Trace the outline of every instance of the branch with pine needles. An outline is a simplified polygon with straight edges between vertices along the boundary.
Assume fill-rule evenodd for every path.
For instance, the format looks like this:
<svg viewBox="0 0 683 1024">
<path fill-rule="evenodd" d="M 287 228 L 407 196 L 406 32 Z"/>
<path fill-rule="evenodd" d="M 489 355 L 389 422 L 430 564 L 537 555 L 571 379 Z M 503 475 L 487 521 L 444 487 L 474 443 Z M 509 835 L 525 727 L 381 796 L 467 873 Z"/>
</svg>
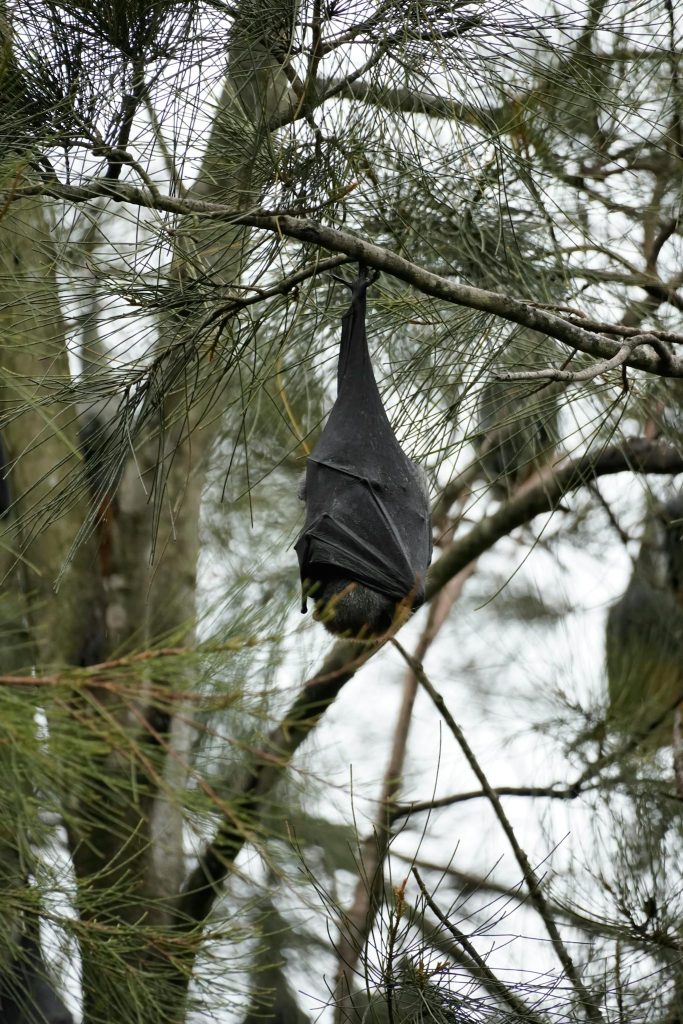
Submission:
<svg viewBox="0 0 683 1024">
<path fill-rule="evenodd" d="M 190 214 L 200 219 L 256 228 L 320 247 L 334 253 L 343 254 L 367 266 L 386 273 L 437 299 L 478 310 L 542 333 L 599 360 L 612 360 L 624 347 L 576 322 L 576 317 L 567 318 L 515 297 L 467 285 L 428 271 L 394 252 L 349 232 L 326 226 L 306 216 L 261 209 L 238 214 L 231 206 L 185 197 L 175 197 L 100 178 L 86 185 L 72 186 L 51 179 L 29 185 L 19 186 L 0 194 L 0 206 L 32 196 L 50 198 L 73 204 L 81 204 L 104 198 L 142 208 L 184 216 Z M 622 365 L 664 377 L 683 378 L 683 357 L 658 350 L 646 351 L 653 346 L 648 343 L 631 352 Z M 682 335 L 675 338 L 678 343 L 683 344 Z"/>
<path fill-rule="evenodd" d="M 472 962 L 472 970 L 476 978 L 486 985 L 487 989 L 504 1003 L 523 1020 L 535 1024 L 540 1024 L 544 1019 L 536 1014 L 507 986 L 501 981 L 488 965 L 465 933 L 446 915 L 442 912 L 428 890 L 417 867 L 413 865 L 411 871 L 417 883 L 424 901 L 443 927 L 453 938 L 459 947 L 463 949 Z"/>
</svg>

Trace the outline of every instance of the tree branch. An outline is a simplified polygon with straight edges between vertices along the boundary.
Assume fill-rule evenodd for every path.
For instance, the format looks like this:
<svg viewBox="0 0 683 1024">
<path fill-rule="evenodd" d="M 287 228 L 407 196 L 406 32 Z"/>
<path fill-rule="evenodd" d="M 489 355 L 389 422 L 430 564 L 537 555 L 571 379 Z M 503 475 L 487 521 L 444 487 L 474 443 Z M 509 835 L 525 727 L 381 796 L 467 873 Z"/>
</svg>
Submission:
<svg viewBox="0 0 683 1024">
<path fill-rule="evenodd" d="M 605 448 L 596 456 L 589 453 L 540 472 L 537 484 L 507 501 L 497 512 L 484 518 L 463 537 L 455 540 L 431 568 L 428 575 L 426 593 L 428 601 L 460 569 L 489 549 L 499 540 L 514 529 L 531 521 L 538 515 L 555 509 L 567 493 L 588 484 L 595 478 L 629 471 L 638 473 L 674 475 L 683 473 L 683 452 L 662 441 L 653 441 L 643 438 L 631 438 L 621 445 Z"/>
<path fill-rule="evenodd" d="M 495 371 L 494 378 L 504 382 L 535 382 L 543 380 L 560 382 L 573 383 L 589 381 L 611 370 L 624 365 L 635 348 L 644 344 L 652 345 L 661 356 L 663 347 L 661 341 L 647 334 L 640 334 L 626 339 L 613 357 L 599 362 L 581 370 L 573 371 L 553 367 L 534 371 Z"/>
<path fill-rule="evenodd" d="M 419 114 L 449 119 L 453 118 L 465 123 L 490 130 L 492 126 L 502 120 L 502 109 L 488 111 L 463 101 L 446 96 L 405 87 L 379 86 L 377 84 L 337 77 L 326 79 L 321 82 L 325 97 L 341 93 L 360 102 L 370 103 L 394 113 Z"/>
<path fill-rule="evenodd" d="M 99 179 L 89 185 L 72 186 L 46 181 L 0 193 L 0 207 L 22 198 L 39 195 L 72 203 L 83 203 L 104 197 L 136 206 L 179 215 L 193 214 L 210 220 L 253 227 L 341 253 L 402 280 L 424 293 L 439 299 L 494 315 L 555 338 L 569 346 L 599 359 L 612 359 L 622 348 L 613 341 L 596 335 L 572 321 L 517 298 L 459 283 L 428 271 L 390 250 L 367 241 L 349 232 L 326 226 L 307 217 L 261 210 L 237 215 L 233 209 L 222 204 L 185 197 L 181 198 L 151 193 L 126 184 Z M 631 354 L 624 365 L 662 376 L 683 378 L 683 358 L 673 355 L 664 359 L 661 354 L 642 350 Z"/>
<path fill-rule="evenodd" d="M 403 817 L 407 818 L 413 814 L 426 812 L 453 805 L 487 797 L 487 793 L 483 790 L 475 790 L 450 795 L 445 797 L 394 805 L 392 809 L 393 820 Z M 544 787 L 495 787 L 494 792 L 499 796 L 509 796 L 529 798 L 541 798 L 565 800 L 574 800 L 584 791 L 584 787 L 551 785 Z"/>
</svg>

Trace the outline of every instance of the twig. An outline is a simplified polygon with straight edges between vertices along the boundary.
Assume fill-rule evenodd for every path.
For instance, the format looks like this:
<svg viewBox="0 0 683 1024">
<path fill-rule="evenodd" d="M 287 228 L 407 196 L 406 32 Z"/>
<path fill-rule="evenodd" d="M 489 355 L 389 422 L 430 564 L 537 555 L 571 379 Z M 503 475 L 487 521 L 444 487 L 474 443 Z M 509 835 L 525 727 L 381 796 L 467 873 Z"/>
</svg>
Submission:
<svg viewBox="0 0 683 1024">
<path fill-rule="evenodd" d="M 632 337 L 643 333 L 642 327 L 630 326 L 624 323 L 612 323 L 605 321 L 591 320 L 586 314 L 579 310 L 564 309 L 560 306 L 559 311 L 564 312 L 571 316 L 579 318 L 580 324 L 584 329 L 600 334 L 606 334 L 621 337 Z M 671 344 L 682 344 L 683 338 L 678 333 L 649 328 L 647 334 L 661 342 Z M 539 308 L 546 308 L 543 304 L 539 304 Z M 550 305 L 550 309 L 555 308 Z"/>
<path fill-rule="evenodd" d="M 631 539 L 619 522 L 612 509 L 611 506 L 602 493 L 596 482 L 592 482 L 589 486 L 591 493 L 594 494 L 606 515 L 612 527 L 619 537 L 622 543 L 626 546 Z"/>
<path fill-rule="evenodd" d="M 459 888 L 461 896 L 468 897 L 471 893 L 480 892 L 504 897 L 506 901 L 512 899 L 521 904 L 528 902 L 528 897 L 521 883 L 511 884 L 499 883 L 488 876 L 484 877 L 456 869 L 451 866 L 437 863 L 396 852 L 394 856 L 407 863 L 448 878 Z M 623 928 L 619 922 L 587 916 L 572 907 L 552 902 L 551 909 L 554 916 L 561 918 L 573 927 L 587 934 L 612 938 L 624 938 Z M 641 934 L 629 936 L 629 945 L 642 950 L 648 948 L 647 939 Z"/>
<path fill-rule="evenodd" d="M 544 1019 L 538 1016 L 501 981 L 488 966 L 467 936 L 450 920 L 443 913 L 430 895 L 417 868 L 414 864 L 411 870 L 416 880 L 424 901 L 441 923 L 465 951 L 474 963 L 481 974 L 481 979 L 486 983 L 489 990 L 497 994 L 499 998 L 509 1006 L 522 1020 L 534 1022 L 538 1024 Z"/>
<path fill-rule="evenodd" d="M 162 128 L 151 100 L 149 93 L 144 96 L 144 102 L 156 142 L 159 146 L 168 175 L 172 191 L 179 195 L 183 195 L 185 192 L 181 176 L 175 164 L 174 158 L 164 137 Z"/>
<path fill-rule="evenodd" d="M 416 925 L 420 930 L 424 941 L 432 948 L 444 954 L 454 963 L 463 968 L 470 976 L 478 981 L 494 997 L 499 998 L 499 980 L 496 976 L 494 983 L 490 983 L 487 977 L 483 975 L 478 965 L 464 950 L 458 942 L 453 940 L 450 935 L 440 926 L 427 921 L 424 914 L 420 914 L 416 908 L 408 905 L 408 911 Z"/>
<path fill-rule="evenodd" d="M 241 309 L 273 297 L 286 294 L 305 281 L 317 275 L 351 262 L 348 257 L 341 255 L 317 261 L 295 272 L 269 287 L 257 290 L 255 295 L 242 297 L 237 295 L 231 295 L 228 301 L 213 309 L 200 323 L 196 331 L 200 332 L 216 322 L 224 319 Z"/>
<path fill-rule="evenodd" d="M 666 242 L 678 229 L 681 223 L 680 216 L 676 216 L 662 225 L 657 235 L 653 241 L 651 250 L 648 261 L 648 269 L 654 271 L 661 249 Z"/>
<path fill-rule="evenodd" d="M 393 810 L 393 820 L 403 817 L 408 817 L 413 814 L 422 813 L 441 808 L 478 799 L 489 798 L 485 790 L 478 790 L 454 794 L 432 800 L 418 801 L 402 804 L 396 804 Z M 531 798 L 542 798 L 564 800 L 575 800 L 584 792 L 586 787 L 573 786 L 521 787 L 495 787 L 493 791 L 499 796 L 507 796 Z"/>
<path fill-rule="evenodd" d="M 123 165 L 130 166 L 140 178 L 149 191 L 154 202 L 161 200 L 161 193 L 151 177 L 142 165 L 128 152 L 122 148 L 115 148 L 98 144 L 92 148 L 93 155 L 106 157 L 110 161 L 109 168 L 113 175 L 106 175 L 107 180 L 117 181 Z"/>
<path fill-rule="evenodd" d="M 394 966 L 398 930 L 405 908 L 405 891 L 408 879 L 406 877 L 401 884 L 393 889 L 393 905 L 390 915 L 385 974 L 385 985 L 389 1024 L 395 1024 L 394 1005 L 394 996 L 396 985 Z"/>
<path fill-rule="evenodd" d="M 626 363 L 636 347 L 645 344 L 652 345 L 661 356 L 662 343 L 655 337 L 648 334 L 639 334 L 625 340 L 615 355 L 581 370 L 571 371 L 559 368 L 549 368 L 533 371 L 497 371 L 493 373 L 494 378 L 503 382 L 522 382 L 553 381 L 571 383 L 590 381 L 601 375 Z M 669 358 L 671 354 L 664 348 Z"/>
<path fill-rule="evenodd" d="M 567 976 L 571 982 L 589 1020 L 593 1022 L 602 1022 L 602 1013 L 586 988 L 563 941 L 542 890 L 540 880 L 533 869 L 526 853 L 521 846 L 502 806 L 499 796 L 492 787 L 458 724 L 454 720 L 442 696 L 435 689 L 427 677 L 422 666 L 413 659 L 394 637 L 392 642 L 413 669 L 422 687 L 428 694 L 456 740 L 472 770 L 480 783 L 509 842 L 526 883 L 530 898 L 543 922 L 557 956 Z"/>
</svg>

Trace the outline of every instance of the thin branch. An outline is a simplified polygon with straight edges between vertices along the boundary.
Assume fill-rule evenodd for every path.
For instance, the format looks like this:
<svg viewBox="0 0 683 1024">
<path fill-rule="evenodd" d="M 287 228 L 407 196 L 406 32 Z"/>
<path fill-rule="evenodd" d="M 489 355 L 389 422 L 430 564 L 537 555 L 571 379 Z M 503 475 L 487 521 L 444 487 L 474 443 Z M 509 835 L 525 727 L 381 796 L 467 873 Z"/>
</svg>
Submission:
<svg viewBox="0 0 683 1024">
<path fill-rule="evenodd" d="M 443 698 L 432 685 L 420 664 L 416 663 L 394 637 L 393 643 L 416 674 L 422 687 L 426 691 L 459 745 L 468 763 L 486 794 L 497 818 L 510 844 L 527 886 L 530 899 L 542 920 L 557 956 L 581 1003 L 588 1019 L 594 1022 L 602 1022 L 603 1018 L 599 1008 L 585 986 L 560 934 L 542 889 L 540 880 L 533 869 L 526 853 L 519 842 L 497 794 L 489 784 L 487 777 L 462 731 L 453 718 Z"/>
<path fill-rule="evenodd" d="M 597 499 L 608 519 L 610 524 L 619 537 L 623 545 L 627 546 L 631 539 L 629 535 L 622 527 L 610 504 L 605 498 L 596 482 L 592 482 L 589 486 L 591 492 Z"/>
<path fill-rule="evenodd" d="M 370 32 L 388 16 L 391 11 L 395 9 L 395 0 L 389 0 L 383 4 L 380 4 L 369 18 L 352 26 L 348 29 L 323 39 L 320 51 L 322 56 L 325 56 L 334 50 L 345 44 L 358 41 L 358 37 Z"/>
<path fill-rule="evenodd" d="M 201 331 L 215 323 L 228 317 L 238 310 L 279 295 L 284 295 L 290 292 L 300 284 L 316 275 L 349 263 L 350 259 L 345 256 L 336 256 L 317 261 L 293 273 L 270 287 L 255 289 L 255 294 L 247 297 L 236 295 L 230 295 L 227 301 L 212 309 L 205 319 L 201 321 L 197 330 Z"/>
<path fill-rule="evenodd" d="M 431 923 L 413 906 L 406 902 L 406 908 L 412 919 L 420 930 L 424 942 L 437 951 L 444 954 L 454 963 L 461 967 L 494 997 L 500 998 L 499 979 L 495 977 L 495 982 L 489 982 L 487 976 L 483 975 L 478 965 L 464 950 L 459 943 L 450 936 L 440 925 Z"/>
<path fill-rule="evenodd" d="M 330 86 L 324 94 L 322 98 L 326 101 L 332 99 L 338 95 L 348 91 L 366 74 L 376 66 L 385 55 L 393 40 L 387 38 L 361 66 L 356 69 L 343 79 Z"/>
<path fill-rule="evenodd" d="M 138 58 L 135 62 L 133 87 L 131 93 L 125 93 L 122 98 L 118 136 L 116 146 L 106 154 L 109 164 L 105 176 L 108 180 L 119 180 L 123 163 L 135 163 L 126 152 L 135 115 L 145 92 L 145 73 L 144 64 Z"/>
<path fill-rule="evenodd" d="M 426 860 L 422 858 L 417 859 L 397 852 L 393 855 L 411 865 L 415 864 L 420 868 L 433 872 L 442 877 L 447 877 L 459 889 L 461 897 L 468 898 L 473 893 L 480 892 L 504 897 L 506 901 L 512 899 L 521 904 L 528 903 L 528 897 L 521 881 L 514 884 L 507 884 L 495 881 L 489 876 L 480 876 L 445 865 Z M 587 934 L 623 938 L 624 934 L 623 929 L 619 924 L 594 917 L 590 917 L 570 907 L 553 902 L 551 908 L 553 915 L 561 918 L 572 926 L 580 929 Z M 644 948 L 643 938 L 639 935 L 637 941 L 633 943 L 639 948 Z"/>
<path fill-rule="evenodd" d="M 161 199 L 161 193 L 146 169 L 127 151 L 123 148 L 117 148 L 104 145 L 97 145 L 92 148 L 93 156 L 104 156 L 110 161 L 109 169 L 113 174 L 105 176 L 110 180 L 117 180 L 123 165 L 130 166 L 148 189 L 155 203 Z"/>
<path fill-rule="evenodd" d="M 160 123 L 155 109 L 149 95 L 145 95 L 144 102 L 156 143 L 159 147 L 170 182 L 171 190 L 182 196 L 184 192 L 182 177 L 178 170 L 172 153 L 164 136 L 162 127 Z"/>
<path fill-rule="evenodd" d="M 663 246 L 674 233 L 678 230 L 681 223 L 681 216 L 676 216 L 665 223 L 660 229 L 653 241 L 650 256 L 648 262 L 648 267 L 654 271 L 659 255 Z"/>
<path fill-rule="evenodd" d="M 612 323 L 594 320 L 588 317 L 583 311 L 569 307 L 555 306 L 551 304 L 538 304 L 539 307 L 566 313 L 571 316 L 580 318 L 580 326 L 586 330 L 603 334 L 610 334 L 621 337 L 632 337 L 636 335 L 642 335 L 643 329 L 639 326 L 629 326 L 623 323 Z M 674 344 L 683 344 L 683 335 L 653 328 L 648 328 L 648 335 L 663 343 Z"/>
<path fill-rule="evenodd" d="M 652 339 L 649 334 L 639 334 L 625 340 L 615 355 L 609 359 L 604 360 L 578 371 L 571 371 L 559 368 L 550 368 L 534 371 L 496 371 L 493 376 L 502 382 L 530 382 L 545 381 L 568 382 L 572 383 L 589 381 L 611 370 L 624 365 L 627 361 L 635 348 L 644 344 L 652 344 L 653 340 L 657 343 L 659 353 L 661 344 L 658 339 Z"/>
<path fill-rule="evenodd" d="M 426 812 L 478 799 L 487 798 L 488 794 L 483 790 L 476 790 L 454 794 L 440 798 L 395 805 L 393 809 L 393 820 L 403 817 L 408 817 L 413 814 Z M 575 800 L 584 791 L 586 787 L 553 785 L 544 787 L 495 787 L 493 791 L 499 796 L 507 796 L 531 798 L 542 798 L 564 800 Z"/>
<path fill-rule="evenodd" d="M 655 298 L 660 302 L 665 302 L 679 310 L 683 310 L 683 297 L 669 284 L 663 282 L 653 274 L 641 273 L 632 275 L 614 271 L 586 267 L 577 270 L 577 275 L 582 277 L 591 282 L 604 282 L 619 283 L 631 288 L 636 287 L 643 289 L 647 294 Z M 633 217 L 637 212 L 633 211 Z"/>
<path fill-rule="evenodd" d="M 534 1022 L 538 1024 L 544 1019 L 537 1015 L 496 976 L 483 959 L 476 948 L 465 934 L 443 913 L 430 895 L 419 872 L 417 867 L 413 864 L 412 871 L 424 900 L 442 925 L 472 960 L 477 969 L 476 978 L 480 975 L 487 988 L 511 1008 L 522 1020 Z"/>
</svg>

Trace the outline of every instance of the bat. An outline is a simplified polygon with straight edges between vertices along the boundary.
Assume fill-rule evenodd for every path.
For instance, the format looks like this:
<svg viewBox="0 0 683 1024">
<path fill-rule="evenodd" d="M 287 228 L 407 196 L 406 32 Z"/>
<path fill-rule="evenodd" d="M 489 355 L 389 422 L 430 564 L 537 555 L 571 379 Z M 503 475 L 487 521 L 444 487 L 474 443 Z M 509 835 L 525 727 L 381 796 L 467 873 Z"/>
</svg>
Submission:
<svg viewBox="0 0 683 1024">
<path fill-rule="evenodd" d="M 363 267 L 351 286 L 352 302 L 343 318 L 337 378 L 337 397 L 326 425 L 307 462 L 305 489 L 306 515 L 303 529 L 295 545 L 302 583 L 302 613 L 307 610 L 307 596 L 313 596 L 318 614 L 332 632 L 372 635 L 388 629 L 399 604 L 407 602 L 413 611 L 423 603 L 425 578 L 432 552 L 431 515 L 424 472 L 405 455 L 396 438 L 379 395 L 370 359 L 365 328 L 367 286 L 372 283 Z"/>
<path fill-rule="evenodd" d="M 645 749 L 651 751 L 672 743 L 672 721 L 677 700 L 683 693 L 683 493 L 677 493 L 663 504 L 649 508 L 640 548 L 629 583 L 624 593 L 609 610 L 606 623 L 606 662 L 611 724 L 618 730 L 632 735 L 641 732 Z"/>
</svg>

